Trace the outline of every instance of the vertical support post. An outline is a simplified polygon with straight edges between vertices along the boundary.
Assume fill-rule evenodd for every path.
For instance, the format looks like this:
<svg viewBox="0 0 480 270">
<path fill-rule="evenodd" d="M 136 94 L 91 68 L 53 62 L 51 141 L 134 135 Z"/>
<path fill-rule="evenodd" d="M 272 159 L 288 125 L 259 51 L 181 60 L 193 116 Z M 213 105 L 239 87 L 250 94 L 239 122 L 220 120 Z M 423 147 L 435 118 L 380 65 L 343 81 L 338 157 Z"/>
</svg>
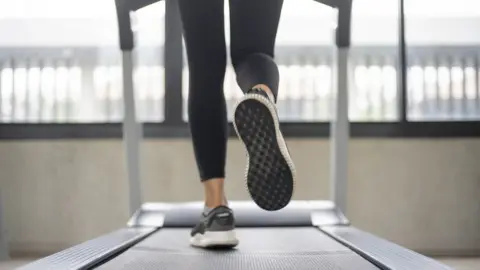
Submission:
<svg viewBox="0 0 480 270">
<path fill-rule="evenodd" d="M 123 140 L 125 148 L 128 180 L 129 196 L 129 212 L 132 216 L 138 208 L 139 209 L 142 203 L 141 178 L 140 160 L 141 156 L 141 142 L 143 135 L 142 124 L 138 122 L 136 114 L 135 94 L 133 80 L 133 58 L 132 51 L 123 51 L 122 57 L 123 77 L 123 94 L 124 108 L 123 131 Z"/>
<path fill-rule="evenodd" d="M 331 196 L 337 207 L 346 214 L 347 198 L 348 170 L 348 151 L 349 129 L 348 108 L 349 104 L 348 85 L 348 49 L 344 48 L 338 48 L 336 51 L 335 75 L 336 95 L 333 117 L 331 124 L 331 133 L 330 137 L 331 147 Z"/>
<path fill-rule="evenodd" d="M 331 143 L 331 195 L 332 199 L 338 208 L 346 215 L 347 209 L 347 195 L 348 173 L 348 152 L 349 128 L 349 74 L 348 63 L 350 43 L 351 0 L 338 1 L 338 22 L 336 32 L 336 47 L 335 74 L 335 79 L 336 101 L 334 113 L 332 118 L 330 139 Z"/>
<path fill-rule="evenodd" d="M 399 0 L 399 13 L 398 24 L 399 30 L 398 37 L 399 35 L 398 44 L 398 48 L 399 58 L 397 70 L 397 81 L 398 81 L 397 85 L 398 89 L 397 91 L 399 98 L 399 107 L 398 109 L 399 119 L 402 124 L 407 122 L 408 116 L 407 77 L 408 67 L 406 47 L 405 32 L 405 23 L 404 0 Z"/>
<path fill-rule="evenodd" d="M 119 35 L 120 48 L 122 52 L 122 69 L 124 113 L 123 124 L 123 140 L 125 152 L 128 184 L 129 208 L 129 213 L 131 217 L 139 207 L 140 209 L 142 203 L 140 159 L 141 155 L 140 151 L 143 134 L 142 125 L 137 120 L 136 112 L 135 95 L 133 77 L 134 66 L 133 61 L 133 52 L 135 45 L 133 32 L 131 28 L 131 22 L 130 13 L 142 7 L 143 1 L 115 0 Z"/>
<path fill-rule="evenodd" d="M 124 107 L 123 132 L 123 139 L 126 157 L 129 195 L 129 212 L 131 216 L 140 208 L 143 201 L 141 186 L 141 170 L 140 166 L 141 148 L 141 141 L 143 138 L 143 131 L 142 124 L 137 121 L 133 75 L 134 68 L 133 61 L 133 52 L 135 45 L 133 32 L 131 28 L 131 22 L 130 13 L 144 7 L 159 1 L 160 0 L 115 0 L 117 14 L 120 48 L 122 51 L 123 95 Z"/>
</svg>

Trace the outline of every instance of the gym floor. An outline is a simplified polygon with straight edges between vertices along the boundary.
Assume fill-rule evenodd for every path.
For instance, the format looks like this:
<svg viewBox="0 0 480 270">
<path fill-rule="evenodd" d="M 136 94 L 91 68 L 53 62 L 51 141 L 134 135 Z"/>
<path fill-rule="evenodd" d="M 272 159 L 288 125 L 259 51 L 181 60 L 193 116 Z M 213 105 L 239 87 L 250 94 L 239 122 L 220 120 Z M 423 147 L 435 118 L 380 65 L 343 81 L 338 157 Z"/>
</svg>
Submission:
<svg viewBox="0 0 480 270">
<path fill-rule="evenodd" d="M 480 258 L 442 258 L 438 260 L 452 267 L 457 270 L 476 270 L 480 269 Z M 12 259 L 14 260 L 4 262 L 0 262 L 0 270 L 12 270 L 22 266 L 36 259 Z"/>
</svg>

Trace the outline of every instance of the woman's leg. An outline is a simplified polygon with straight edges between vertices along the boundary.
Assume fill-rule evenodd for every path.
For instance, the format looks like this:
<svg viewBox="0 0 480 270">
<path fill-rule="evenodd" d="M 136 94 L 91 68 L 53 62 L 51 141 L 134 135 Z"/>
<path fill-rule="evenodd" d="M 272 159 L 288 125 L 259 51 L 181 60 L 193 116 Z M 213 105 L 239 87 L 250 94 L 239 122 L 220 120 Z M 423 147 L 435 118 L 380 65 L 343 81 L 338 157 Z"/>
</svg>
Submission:
<svg viewBox="0 0 480 270">
<path fill-rule="evenodd" d="M 267 91 L 272 93 L 276 97 L 278 92 L 279 78 L 279 73 L 278 68 L 273 59 L 274 55 L 275 41 L 283 4 L 283 0 L 230 0 L 231 40 L 231 56 L 233 65 L 237 74 L 237 81 L 240 87 L 245 93 L 259 85 Z"/>
<path fill-rule="evenodd" d="M 213 208 L 224 203 L 223 183 L 225 175 L 225 164 L 227 141 L 227 121 L 226 104 L 223 91 L 223 86 L 226 67 L 226 50 L 224 30 L 224 0 L 210 0 L 206 1 L 190 0 L 180 0 L 179 4 L 189 65 L 189 85 L 188 108 L 189 121 L 196 160 L 202 182 L 205 188 L 205 194 L 206 206 Z"/>
<path fill-rule="evenodd" d="M 237 83 L 246 94 L 235 109 L 234 120 L 234 126 L 240 138 L 246 146 L 248 153 L 248 161 L 247 186 L 252 199 L 262 208 L 266 210 L 277 210 L 287 206 L 293 195 L 295 180 L 295 169 L 279 127 L 279 122 L 275 105 L 279 83 L 279 70 L 273 59 L 276 35 L 283 5 L 283 0 L 230 0 L 231 34 L 231 57 L 237 76 Z"/>
<path fill-rule="evenodd" d="M 191 233 L 191 244 L 199 247 L 226 246 L 234 246 L 239 244 L 234 231 L 235 226 L 233 213 L 226 205 L 224 190 L 225 164 L 227 141 L 227 114 L 223 86 L 226 67 L 226 49 L 224 31 L 224 0 L 178 0 L 183 27 L 189 67 L 189 86 L 188 109 L 189 121 L 196 160 L 205 192 L 205 210 L 199 223 L 193 229 Z"/>
</svg>

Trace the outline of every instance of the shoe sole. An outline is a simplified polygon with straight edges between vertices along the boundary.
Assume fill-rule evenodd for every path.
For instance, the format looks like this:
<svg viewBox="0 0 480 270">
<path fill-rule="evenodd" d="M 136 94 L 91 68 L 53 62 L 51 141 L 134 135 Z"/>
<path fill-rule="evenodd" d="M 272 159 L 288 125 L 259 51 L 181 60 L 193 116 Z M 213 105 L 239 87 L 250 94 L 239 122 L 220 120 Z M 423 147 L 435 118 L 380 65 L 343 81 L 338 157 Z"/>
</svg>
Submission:
<svg viewBox="0 0 480 270">
<path fill-rule="evenodd" d="M 245 146 L 247 154 L 247 165 L 245 178 L 247 189 L 254 202 L 261 208 L 268 211 L 275 211 L 284 208 L 291 201 L 295 187 L 295 169 L 282 134 L 274 105 L 265 97 L 259 94 L 247 94 L 238 104 L 235 109 L 234 118 L 234 127 L 238 136 Z"/>
<path fill-rule="evenodd" d="M 234 229 L 229 231 L 219 231 L 215 232 L 211 231 L 208 231 L 203 234 L 197 234 L 190 238 L 190 243 L 192 246 L 204 248 L 232 248 L 238 245 L 239 242 L 237 238 Z"/>
</svg>

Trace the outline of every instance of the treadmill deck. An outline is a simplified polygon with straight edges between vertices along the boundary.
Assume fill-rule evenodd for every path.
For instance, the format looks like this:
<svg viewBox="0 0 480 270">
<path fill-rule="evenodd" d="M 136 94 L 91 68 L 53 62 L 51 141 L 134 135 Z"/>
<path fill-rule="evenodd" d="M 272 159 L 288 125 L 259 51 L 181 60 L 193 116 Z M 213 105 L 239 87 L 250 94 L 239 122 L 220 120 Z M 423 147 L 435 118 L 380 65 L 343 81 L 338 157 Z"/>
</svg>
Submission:
<svg viewBox="0 0 480 270">
<path fill-rule="evenodd" d="M 207 250 L 190 247 L 189 243 L 190 229 L 162 229 L 97 269 L 154 269 L 179 270 L 184 269 L 207 270 L 218 269 L 230 270 L 234 269 L 243 270 L 252 269 L 273 270 L 294 269 L 298 270 L 315 269 L 356 269 L 361 270 L 380 269 L 343 245 L 334 240 L 316 228 L 308 227 L 298 227 L 296 228 L 237 228 L 237 233 L 240 243 L 235 250 Z"/>
</svg>

